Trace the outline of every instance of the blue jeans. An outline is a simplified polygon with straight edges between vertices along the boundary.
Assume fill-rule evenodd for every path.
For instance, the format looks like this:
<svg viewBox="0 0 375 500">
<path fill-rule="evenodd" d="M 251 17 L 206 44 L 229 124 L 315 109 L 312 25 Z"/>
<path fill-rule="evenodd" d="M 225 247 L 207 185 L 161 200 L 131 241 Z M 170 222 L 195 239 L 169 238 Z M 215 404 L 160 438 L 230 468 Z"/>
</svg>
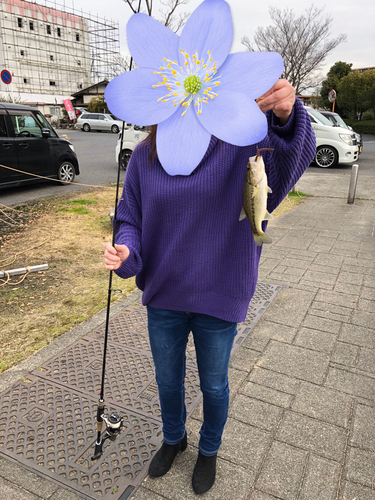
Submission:
<svg viewBox="0 0 375 500">
<path fill-rule="evenodd" d="M 186 346 L 188 341 L 189 331 L 193 332 L 200 382 L 200 387 L 203 394 L 203 407 L 204 419 L 200 432 L 199 449 L 203 455 L 214 456 L 220 448 L 222 435 L 227 418 L 229 403 L 228 370 L 230 355 L 237 329 L 237 323 L 225 321 L 208 315 L 159 309 L 147 306 L 149 335 L 159 393 L 162 416 L 164 441 L 168 444 L 173 445 L 181 441 L 185 433 L 186 412 L 185 399 Z"/>
</svg>

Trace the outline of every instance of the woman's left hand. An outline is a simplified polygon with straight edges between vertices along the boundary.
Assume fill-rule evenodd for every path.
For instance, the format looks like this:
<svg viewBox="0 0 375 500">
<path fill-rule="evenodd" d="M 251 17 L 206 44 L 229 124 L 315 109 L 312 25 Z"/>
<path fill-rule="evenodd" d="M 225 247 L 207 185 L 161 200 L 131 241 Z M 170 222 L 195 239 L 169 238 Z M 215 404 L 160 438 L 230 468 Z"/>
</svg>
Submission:
<svg viewBox="0 0 375 500">
<path fill-rule="evenodd" d="M 282 125 L 285 125 L 288 121 L 291 114 L 296 97 L 294 88 L 286 79 L 279 79 L 269 91 L 257 99 L 257 103 L 262 111 L 265 112 L 272 109 L 274 113 L 280 120 Z"/>
</svg>

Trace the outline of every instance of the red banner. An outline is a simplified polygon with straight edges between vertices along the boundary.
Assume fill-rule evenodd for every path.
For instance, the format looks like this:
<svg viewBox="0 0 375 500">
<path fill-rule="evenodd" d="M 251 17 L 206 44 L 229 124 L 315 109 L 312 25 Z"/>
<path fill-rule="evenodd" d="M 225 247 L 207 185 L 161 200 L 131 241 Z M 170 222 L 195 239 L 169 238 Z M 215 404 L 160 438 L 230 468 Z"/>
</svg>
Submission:
<svg viewBox="0 0 375 500">
<path fill-rule="evenodd" d="M 63 101 L 65 108 L 68 114 L 70 120 L 72 120 L 76 119 L 76 115 L 70 99 L 67 99 Z"/>
</svg>

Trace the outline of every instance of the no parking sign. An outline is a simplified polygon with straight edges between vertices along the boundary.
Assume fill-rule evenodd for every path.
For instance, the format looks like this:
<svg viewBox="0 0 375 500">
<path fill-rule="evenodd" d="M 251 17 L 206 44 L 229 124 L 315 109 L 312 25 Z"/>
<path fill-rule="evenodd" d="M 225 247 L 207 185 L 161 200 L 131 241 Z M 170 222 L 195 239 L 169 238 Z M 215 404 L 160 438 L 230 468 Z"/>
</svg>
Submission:
<svg viewBox="0 0 375 500">
<path fill-rule="evenodd" d="M 1 71 L 1 75 L 0 75 L 2 82 L 6 84 L 10 84 L 12 81 L 12 76 L 10 72 L 7 70 L 5 69 Z"/>
</svg>

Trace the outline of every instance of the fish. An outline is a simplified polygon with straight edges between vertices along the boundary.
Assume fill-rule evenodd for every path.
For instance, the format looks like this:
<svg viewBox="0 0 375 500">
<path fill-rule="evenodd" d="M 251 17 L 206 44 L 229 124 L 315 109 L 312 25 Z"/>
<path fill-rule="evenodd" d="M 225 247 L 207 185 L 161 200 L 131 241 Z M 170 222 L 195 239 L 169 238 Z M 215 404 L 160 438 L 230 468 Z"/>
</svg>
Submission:
<svg viewBox="0 0 375 500">
<path fill-rule="evenodd" d="M 243 206 L 239 219 L 240 221 L 247 217 L 249 219 L 256 246 L 260 246 L 265 243 L 271 243 L 272 239 L 262 230 L 262 221 L 267 220 L 273 220 L 272 216 L 267 210 L 267 201 L 268 193 L 273 193 L 268 185 L 263 158 L 260 154 L 261 151 L 273 149 L 267 148 L 258 150 L 256 156 L 250 157 L 247 166 L 243 191 Z"/>
</svg>

